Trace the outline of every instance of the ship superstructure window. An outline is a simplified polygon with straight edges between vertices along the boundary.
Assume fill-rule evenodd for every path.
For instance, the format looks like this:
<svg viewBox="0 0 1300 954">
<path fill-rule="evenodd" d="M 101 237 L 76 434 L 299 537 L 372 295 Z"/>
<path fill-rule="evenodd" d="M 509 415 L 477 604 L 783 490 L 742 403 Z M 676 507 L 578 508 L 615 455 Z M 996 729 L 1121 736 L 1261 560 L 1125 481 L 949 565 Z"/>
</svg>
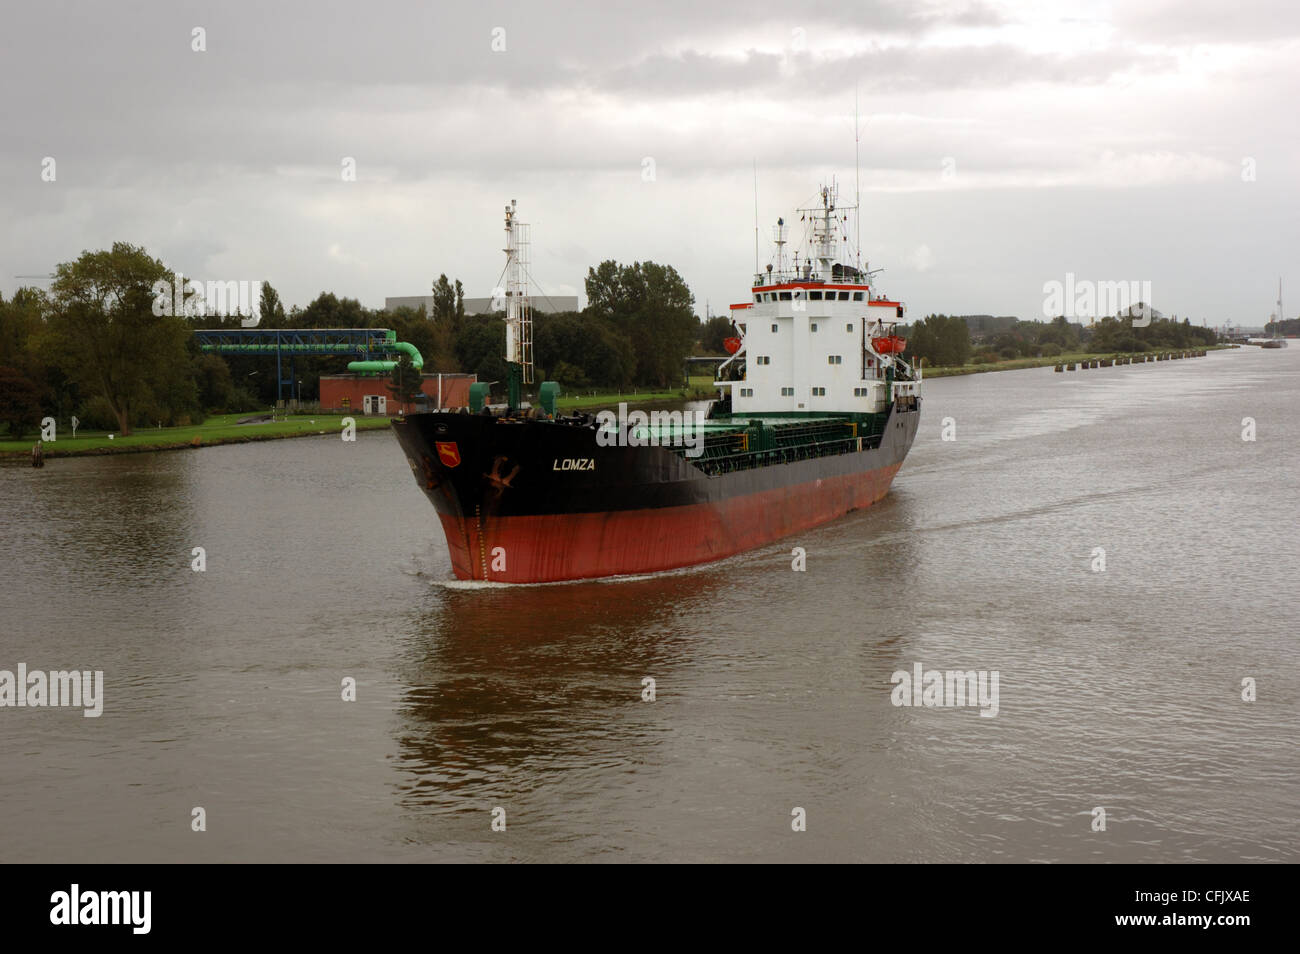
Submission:
<svg viewBox="0 0 1300 954">
<path fill-rule="evenodd" d="M 815 322 L 810 324 L 810 332 L 815 332 L 819 329 Z"/>
<path fill-rule="evenodd" d="M 859 388 L 854 388 L 854 397 L 864 397 L 869 395 L 869 389 L 867 388 L 857 387 Z"/>
<path fill-rule="evenodd" d="M 756 363 L 760 365 L 770 365 L 771 360 L 770 356 L 758 356 L 756 359 Z"/>
<path fill-rule="evenodd" d="M 834 365 L 838 365 L 842 364 L 842 355 L 828 355 L 828 364 Z"/>
<path fill-rule="evenodd" d="M 812 387 L 812 396 L 825 396 L 826 392 L 825 387 Z"/>
<path fill-rule="evenodd" d="M 792 300 L 792 292 L 788 291 L 784 291 L 779 293 L 779 300 L 784 301 L 788 301 Z"/>
<path fill-rule="evenodd" d="M 794 396 L 794 387 L 782 387 L 781 392 L 782 396 Z"/>
<path fill-rule="evenodd" d="M 754 299 L 755 303 L 762 303 L 762 294 L 755 294 Z"/>
<path fill-rule="evenodd" d="M 861 292 L 854 292 L 853 295 L 853 301 L 864 301 L 864 294 Z"/>
<path fill-rule="evenodd" d="M 740 395 L 743 397 L 753 397 L 753 388 L 740 388 Z"/>
<path fill-rule="evenodd" d="M 772 333 L 777 333 L 778 329 L 778 325 L 774 323 L 774 324 L 771 325 L 771 329 Z"/>
<path fill-rule="evenodd" d="M 839 301 L 848 301 L 850 293 L 846 291 L 844 292 L 839 292 Z"/>
<path fill-rule="evenodd" d="M 855 327 L 850 323 L 846 325 L 846 333 L 853 333 Z"/>
<path fill-rule="evenodd" d="M 807 294 L 810 300 L 818 301 L 822 300 L 822 292 L 818 291 L 812 291 Z"/>
</svg>

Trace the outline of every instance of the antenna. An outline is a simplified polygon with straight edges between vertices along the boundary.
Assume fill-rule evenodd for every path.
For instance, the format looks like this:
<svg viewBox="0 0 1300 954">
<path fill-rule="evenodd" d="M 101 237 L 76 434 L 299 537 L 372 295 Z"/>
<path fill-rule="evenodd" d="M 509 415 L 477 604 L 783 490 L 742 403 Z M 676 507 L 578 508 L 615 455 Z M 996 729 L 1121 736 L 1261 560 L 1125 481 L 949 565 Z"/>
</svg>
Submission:
<svg viewBox="0 0 1300 954">
<path fill-rule="evenodd" d="M 759 244 L 759 222 L 758 199 L 756 157 L 753 162 L 754 198 L 755 238 L 755 276 L 761 275 Z"/>
<path fill-rule="evenodd" d="M 859 101 L 858 87 L 855 82 L 855 219 L 855 263 L 860 273 L 861 270 L 861 258 L 860 217 L 861 217 L 859 156 L 860 152 Z"/>
</svg>

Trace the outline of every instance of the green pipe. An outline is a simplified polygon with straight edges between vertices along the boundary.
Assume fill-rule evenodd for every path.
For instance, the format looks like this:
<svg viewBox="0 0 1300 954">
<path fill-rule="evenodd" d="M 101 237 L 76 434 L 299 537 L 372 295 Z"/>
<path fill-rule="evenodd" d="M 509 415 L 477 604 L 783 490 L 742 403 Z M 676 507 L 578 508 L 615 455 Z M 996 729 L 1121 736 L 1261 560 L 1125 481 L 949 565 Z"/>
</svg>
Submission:
<svg viewBox="0 0 1300 954">
<path fill-rule="evenodd" d="M 280 351 L 292 353 L 315 352 L 324 350 L 341 353 L 355 353 L 360 349 L 355 345 L 291 345 L 257 344 L 243 345 L 225 344 L 221 345 L 201 344 L 199 349 L 204 352 L 227 353 L 235 352 L 252 353 L 273 353 Z"/>
<path fill-rule="evenodd" d="M 214 345 L 204 344 L 199 346 L 202 352 L 229 353 L 270 354 L 278 352 L 293 353 L 328 351 L 345 354 L 356 354 L 360 349 L 354 344 L 323 344 L 291 345 L 258 344 L 240 345 L 232 344 Z M 414 345 L 396 340 L 395 332 L 390 330 L 385 337 L 384 346 L 368 349 L 387 353 L 398 352 L 408 356 L 414 369 L 420 371 L 424 364 L 422 355 Z M 389 360 L 361 360 L 348 363 L 348 370 L 365 373 L 390 372 L 400 362 Z"/>
<path fill-rule="evenodd" d="M 400 363 L 390 360 L 366 360 L 350 362 L 347 366 L 349 371 L 361 373 L 388 373 Z M 415 346 L 405 342 L 390 342 L 388 346 L 392 351 L 400 352 L 409 356 L 414 370 L 419 371 L 423 368 L 423 359 L 421 354 Z"/>
</svg>

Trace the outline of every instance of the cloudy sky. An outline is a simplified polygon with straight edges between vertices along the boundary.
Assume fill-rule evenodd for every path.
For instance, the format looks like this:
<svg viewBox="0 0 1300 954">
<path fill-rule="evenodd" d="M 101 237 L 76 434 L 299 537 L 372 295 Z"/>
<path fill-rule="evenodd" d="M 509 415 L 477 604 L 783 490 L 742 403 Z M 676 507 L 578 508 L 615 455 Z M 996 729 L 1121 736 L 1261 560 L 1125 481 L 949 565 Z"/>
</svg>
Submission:
<svg viewBox="0 0 1300 954">
<path fill-rule="evenodd" d="M 1134 0 L 1130 2 L 767 2 L 421 2 L 239 3 L 7 0 L 1 8 L 0 292 L 87 250 L 129 240 L 198 279 L 270 280 L 291 305 L 328 290 L 379 307 L 386 295 L 426 294 L 439 271 L 462 279 L 469 295 L 489 295 L 502 270 L 502 207 L 513 197 L 533 229 L 533 276 L 547 293 L 580 294 L 587 267 L 607 258 L 669 262 L 687 279 L 703 311 L 746 299 L 754 261 L 754 163 L 763 233 L 835 175 L 847 205 L 854 189 L 854 90 L 860 97 L 863 248 L 885 291 L 908 302 L 910 312 L 1042 315 L 1045 281 L 1150 281 L 1156 308 L 1200 321 L 1261 324 L 1273 308 L 1279 275 L 1291 288 L 1287 315 L 1299 312 L 1300 5 L 1290 0 Z M 344 158 L 355 159 L 356 181 L 343 180 Z"/>
</svg>

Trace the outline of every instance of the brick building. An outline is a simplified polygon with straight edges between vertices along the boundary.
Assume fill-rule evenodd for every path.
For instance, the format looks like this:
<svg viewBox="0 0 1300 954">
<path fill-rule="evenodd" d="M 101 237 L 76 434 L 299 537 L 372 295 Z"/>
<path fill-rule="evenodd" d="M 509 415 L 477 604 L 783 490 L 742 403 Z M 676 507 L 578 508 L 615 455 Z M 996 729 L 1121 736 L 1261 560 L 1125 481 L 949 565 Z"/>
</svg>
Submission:
<svg viewBox="0 0 1300 954">
<path fill-rule="evenodd" d="M 384 376 L 365 376 L 354 374 L 324 375 L 320 376 L 320 404 L 322 411 L 364 413 L 366 395 L 376 395 L 385 397 L 386 413 L 390 416 L 422 410 L 435 410 L 439 408 L 459 408 L 468 406 L 469 385 L 477 381 L 477 375 L 458 373 L 422 374 L 422 391 L 427 399 L 427 407 L 411 403 L 399 408 L 388 386 L 388 378 Z"/>
</svg>

